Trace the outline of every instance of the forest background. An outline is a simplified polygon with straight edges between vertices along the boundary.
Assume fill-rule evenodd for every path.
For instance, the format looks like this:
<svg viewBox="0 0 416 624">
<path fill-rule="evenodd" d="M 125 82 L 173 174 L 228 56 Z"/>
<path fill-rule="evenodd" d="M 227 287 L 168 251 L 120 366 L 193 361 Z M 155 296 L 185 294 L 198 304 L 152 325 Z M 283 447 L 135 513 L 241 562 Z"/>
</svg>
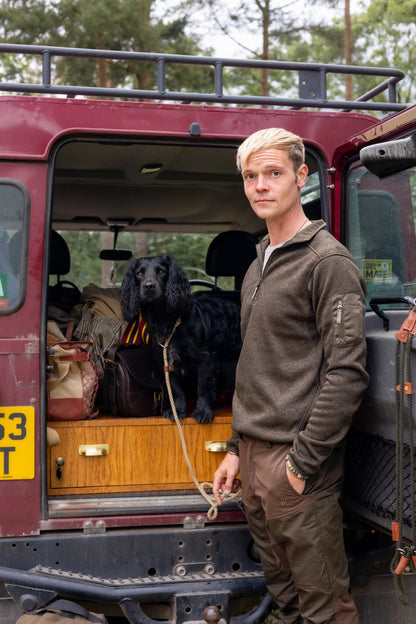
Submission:
<svg viewBox="0 0 416 624">
<path fill-rule="evenodd" d="M 404 71 L 406 77 L 398 84 L 397 97 L 399 102 L 414 102 L 416 98 L 416 2 L 411 0 L 221 0 L 0 0 L 0 42 L 143 52 L 153 52 L 233 58 L 312 62 L 395 67 Z M 156 87 L 153 66 L 128 62 L 61 58 L 54 66 L 55 82 L 76 85 L 147 89 Z M 293 72 L 243 71 L 228 68 L 224 77 L 225 92 L 271 96 L 275 95 L 296 96 L 297 86 Z M 198 66 L 172 66 L 167 77 L 169 91 L 207 92 L 212 90 L 213 74 Z M 155 236 L 149 239 L 149 253 L 170 252 L 181 262 L 189 263 L 190 244 L 196 257 L 190 261 L 195 266 L 201 266 L 208 242 L 195 235 L 193 243 L 188 236 L 185 242 L 180 235 L 167 242 Z M 0 81 L 38 82 L 42 69 L 21 55 L 8 54 L 0 56 Z M 81 256 L 71 275 L 76 280 L 89 264 L 94 266 L 90 278 L 96 282 L 102 269 L 96 259 L 103 242 L 98 235 L 88 246 L 73 232 L 66 234 L 72 249 L 77 248 Z M 339 74 L 328 85 L 328 99 L 353 99 L 373 86 L 368 76 L 349 78 Z M 86 248 L 94 257 L 94 261 L 85 258 Z M 134 241 L 125 241 L 134 248 Z M 376 98 L 383 100 L 385 95 L 381 94 Z"/>
<path fill-rule="evenodd" d="M 402 102 L 414 101 L 416 69 L 416 3 L 412 0 L 253 0 L 121 0 L 0 0 L 0 42 L 133 51 L 263 59 L 396 67 L 404 71 L 407 77 L 398 87 L 398 100 Z M 93 61 L 61 59 L 56 68 L 58 79 L 71 84 L 148 88 L 152 78 L 150 71 L 143 65 L 139 71 L 129 63 L 102 62 L 97 64 Z M 236 75 L 231 72 L 226 76 L 226 87 L 236 92 L 274 95 L 293 88 L 291 76 L 268 77 L 254 72 Z M 203 90 L 212 78 L 196 67 L 182 68 L 170 74 L 170 90 Z M 26 79 L 38 70 L 19 56 L 7 55 L 0 60 L 0 77 L 8 80 Z M 342 86 L 334 82 L 331 97 L 339 95 Z M 351 91 L 352 97 L 362 86 L 358 77 Z M 371 87 L 367 77 L 363 77 L 367 87 Z"/>
</svg>

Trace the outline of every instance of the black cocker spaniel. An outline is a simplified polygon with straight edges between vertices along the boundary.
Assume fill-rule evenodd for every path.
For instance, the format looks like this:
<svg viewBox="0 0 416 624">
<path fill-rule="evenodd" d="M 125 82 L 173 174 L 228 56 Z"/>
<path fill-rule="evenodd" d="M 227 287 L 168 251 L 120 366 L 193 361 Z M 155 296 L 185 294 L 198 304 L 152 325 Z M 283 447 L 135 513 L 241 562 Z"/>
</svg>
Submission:
<svg viewBox="0 0 416 624">
<path fill-rule="evenodd" d="M 174 371 L 170 373 L 170 381 L 179 419 L 186 416 L 186 399 L 183 387 L 187 380 L 194 378 L 197 386 L 197 403 L 192 415 L 198 423 L 210 423 L 214 416 L 213 411 L 220 388 L 219 381 L 222 361 L 237 361 L 241 345 L 240 322 L 240 305 L 212 292 L 191 294 L 190 283 L 181 267 L 168 255 L 135 259 L 131 262 L 121 287 L 121 305 L 124 318 L 130 322 L 138 319 L 140 312 L 150 334 L 150 343 L 163 371 L 163 353 L 162 346 L 170 335 L 177 320 L 181 321 L 174 333 L 168 348 L 168 363 L 174 365 Z M 173 419 L 172 409 L 166 408 L 162 415 Z"/>
</svg>

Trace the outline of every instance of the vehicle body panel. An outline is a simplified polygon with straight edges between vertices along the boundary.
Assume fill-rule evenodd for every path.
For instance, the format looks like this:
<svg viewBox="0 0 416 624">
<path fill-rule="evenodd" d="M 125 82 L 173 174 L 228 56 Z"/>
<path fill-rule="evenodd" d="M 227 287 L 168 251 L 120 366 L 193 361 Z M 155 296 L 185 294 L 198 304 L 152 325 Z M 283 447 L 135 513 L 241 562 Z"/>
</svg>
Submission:
<svg viewBox="0 0 416 624">
<path fill-rule="evenodd" d="M 377 121 L 361 113 L 344 114 L 344 124 L 340 119 L 340 113 L 332 112 L 270 110 L 264 109 L 227 109 L 217 106 L 199 106 L 121 102 L 51 99 L 39 97 L 4 97 L 0 98 L 4 130 L 0 139 L 0 157 L 20 160 L 31 159 L 47 160 L 53 143 L 66 135 L 85 133 L 141 135 L 163 137 L 181 137 L 190 138 L 189 130 L 191 123 L 197 123 L 201 131 L 200 136 L 191 138 L 196 142 L 201 138 L 242 140 L 254 130 L 274 126 L 291 127 L 313 145 L 329 157 L 336 147 L 348 137 L 375 125 Z M 330 133 L 322 133 L 322 125 L 332 120 L 335 124 Z"/>
<path fill-rule="evenodd" d="M 30 406 L 35 412 L 34 440 L 35 444 L 35 464 L 40 467 L 40 449 L 42 432 L 41 421 L 41 379 L 40 374 L 41 342 L 41 300 L 43 277 L 44 229 L 44 218 L 42 214 L 45 208 L 47 168 L 46 164 L 33 164 L 30 168 L 24 163 L 7 163 L 3 161 L 0 165 L 0 177 L 17 180 L 30 190 L 31 202 L 29 252 L 27 266 L 26 290 L 23 295 L 24 300 L 18 311 L 1 317 L 0 357 L 0 367 L 3 376 L 0 392 L 0 402 L 2 406 Z M 0 533 L 3 537 L 11 535 L 31 535 L 39 533 L 39 526 L 41 503 L 41 470 L 36 470 L 33 479 L 12 481 L 5 479 L 0 480 L 0 494 L 3 506 L 0 522 Z"/>
</svg>

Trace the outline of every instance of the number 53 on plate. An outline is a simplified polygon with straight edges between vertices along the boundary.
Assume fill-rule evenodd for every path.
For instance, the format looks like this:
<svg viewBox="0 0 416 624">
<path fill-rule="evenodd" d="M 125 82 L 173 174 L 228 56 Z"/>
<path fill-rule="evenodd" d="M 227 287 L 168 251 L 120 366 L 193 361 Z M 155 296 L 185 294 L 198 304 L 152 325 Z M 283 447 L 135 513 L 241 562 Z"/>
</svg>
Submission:
<svg viewBox="0 0 416 624">
<path fill-rule="evenodd" d="M 0 480 L 9 480 L 30 479 L 34 479 L 34 463 L 35 455 L 34 432 L 34 408 L 31 406 L 14 406 L 12 407 L 0 407 Z"/>
</svg>

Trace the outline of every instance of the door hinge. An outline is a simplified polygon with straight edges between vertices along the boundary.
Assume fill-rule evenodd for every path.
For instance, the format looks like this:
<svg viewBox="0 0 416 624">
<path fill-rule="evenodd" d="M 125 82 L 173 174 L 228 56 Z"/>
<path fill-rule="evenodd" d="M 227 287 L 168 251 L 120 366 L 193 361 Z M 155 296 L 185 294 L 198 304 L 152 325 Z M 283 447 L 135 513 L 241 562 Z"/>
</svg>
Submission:
<svg viewBox="0 0 416 624">
<path fill-rule="evenodd" d="M 183 527 L 186 529 L 191 529 L 204 528 L 205 526 L 206 517 L 202 515 L 199 515 L 195 517 L 189 516 L 185 516 L 183 523 Z"/>
<path fill-rule="evenodd" d="M 98 520 L 95 524 L 92 520 L 88 520 L 83 523 L 83 533 L 86 534 L 104 534 L 106 530 L 106 524 L 104 520 Z"/>
</svg>

